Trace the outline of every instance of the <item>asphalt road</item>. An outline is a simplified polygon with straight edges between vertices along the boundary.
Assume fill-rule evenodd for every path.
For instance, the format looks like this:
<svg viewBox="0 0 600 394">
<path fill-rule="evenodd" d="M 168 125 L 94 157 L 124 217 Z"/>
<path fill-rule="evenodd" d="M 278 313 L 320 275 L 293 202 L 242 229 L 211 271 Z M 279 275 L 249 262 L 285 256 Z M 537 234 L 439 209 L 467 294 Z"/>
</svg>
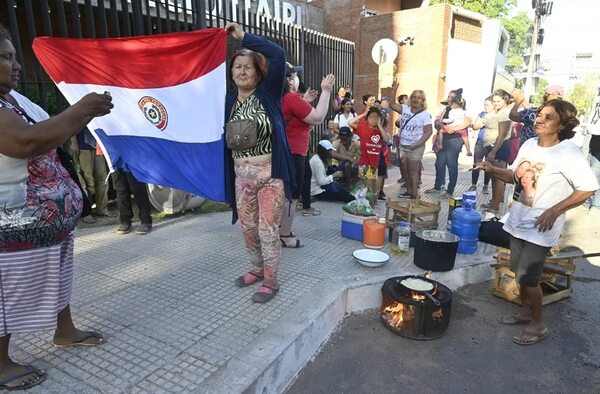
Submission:
<svg viewBox="0 0 600 394">
<path fill-rule="evenodd" d="M 499 316 L 517 310 L 515 306 L 490 294 L 490 282 L 459 289 L 454 295 L 452 317 L 448 333 L 440 339 L 429 341 L 417 341 L 400 337 L 387 330 L 382 324 L 376 311 L 350 316 L 333 336 L 313 362 L 304 369 L 288 393 L 431 393 L 435 392 L 460 393 L 600 393 L 600 258 L 578 261 L 573 295 L 567 299 L 544 307 L 544 318 L 551 334 L 536 345 L 524 347 L 514 344 L 510 338 L 519 333 L 523 326 L 506 326 L 498 323 Z"/>
</svg>

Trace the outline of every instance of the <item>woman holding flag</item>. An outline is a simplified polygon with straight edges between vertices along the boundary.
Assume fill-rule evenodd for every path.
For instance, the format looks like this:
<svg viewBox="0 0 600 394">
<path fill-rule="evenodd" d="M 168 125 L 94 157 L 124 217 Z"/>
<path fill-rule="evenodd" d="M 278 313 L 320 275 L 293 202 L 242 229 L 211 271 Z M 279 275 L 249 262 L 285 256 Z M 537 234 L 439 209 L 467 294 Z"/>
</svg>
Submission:
<svg viewBox="0 0 600 394">
<path fill-rule="evenodd" d="M 242 41 L 242 48 L 235 53 L 231 61 L 230 75 L 237 88 L 237 95 L 228 97 L 226 103 L 227 133 L 236 131 L 228 126 L 242 125 L 246 121 L 252 123 L 256 140 L 254 144 L 238 149 L 231 143 L 227 153 L 229 195 L 236 195 L 230 200 L 234 208 L 234 222 L 239 217 L 246 246 L 253 266 L 248 272 L 234 281 L 238 287 L 245 287 L 263 281 L 261 285 L 252 298 L 254 302 L 265 303 L 271 300 L 279 290 L 277 275 L 281 252 L 279 228 L 285 201 L 291 198 L 294 176 L 294 168 L 285 133 L 281 103 L 286 71 L 285 53 L 282 48 L 263 38 L 245 33 L 237 23 L 230 23 L 225 27 L 232 38 Z"/>
<path fill-rule="evenodd" d="M 18 86 L 21 67 L 16 59 L 16 52 L 9 32 L 0 25 L 0 169 L 0 273 L 0 386 L 0 390 L 26 389 L 45 381 L 46 373 L 30 365 L 20 365 L 10 359 L 8 352 L 11 334 L 55 328 L 53 343 L 58 347 L 99 345 L 105 342 L 99 333 L 77 330 L 73 323 L 69 306 L 73 276 L 73 232 L 82 210 L 82 193 L 60 162 L 56 148 L 75 135 L 95 117 L 110 113 L 113 106 L 110 95 L 90 93 L 58 115 L 50 118 L 45 111 L 25 97 L 14 91 Z"/>
</svg>

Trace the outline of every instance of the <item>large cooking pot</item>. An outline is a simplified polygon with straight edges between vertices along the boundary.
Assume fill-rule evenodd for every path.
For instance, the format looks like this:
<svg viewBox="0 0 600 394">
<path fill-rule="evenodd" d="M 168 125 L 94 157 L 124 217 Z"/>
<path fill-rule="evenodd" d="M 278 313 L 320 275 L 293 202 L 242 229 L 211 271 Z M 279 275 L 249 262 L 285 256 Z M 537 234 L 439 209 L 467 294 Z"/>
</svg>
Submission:
<svg viewBox="0 0 600 394">
<path fill-rule="evenodd" d="M 455 235 L 447 231 L 429 230 L 420 230 L 415 235 L 414 258 L 414 264 L 422 269 L 434 271 L 449 271 L 453 269 L 458 248 L 459 238 Z"/>
</svg>

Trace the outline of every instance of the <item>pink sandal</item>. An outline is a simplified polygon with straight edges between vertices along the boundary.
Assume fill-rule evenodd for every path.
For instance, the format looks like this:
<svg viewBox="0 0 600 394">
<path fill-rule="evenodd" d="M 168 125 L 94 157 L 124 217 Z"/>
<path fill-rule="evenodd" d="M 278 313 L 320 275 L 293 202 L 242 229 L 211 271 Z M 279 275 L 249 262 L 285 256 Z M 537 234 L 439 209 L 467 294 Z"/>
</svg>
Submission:
<svg viewBox="0 0 600 394">
<path fill-rule="evenodd" d="M 263 280 L 264 276 L 260 276 L 252 272 L 249 272 L 241 276 L 235 280 L 235 282 L 236 286 L 241 287 L 246 287 Z"/>
</svg>

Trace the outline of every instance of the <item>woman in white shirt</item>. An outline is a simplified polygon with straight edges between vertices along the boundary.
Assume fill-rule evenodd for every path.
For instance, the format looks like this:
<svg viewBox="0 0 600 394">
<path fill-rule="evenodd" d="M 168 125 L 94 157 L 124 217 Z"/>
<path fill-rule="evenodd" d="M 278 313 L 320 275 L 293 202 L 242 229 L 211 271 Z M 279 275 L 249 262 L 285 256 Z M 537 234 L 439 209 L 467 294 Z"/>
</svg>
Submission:
<svg viewBox="0 0 600 394">
<path fill-rule="evenodd" d="M 337 135 L 341 127 L 349 127 L 348 122 L 353 119 L 356 115 L 353 109 L 353 105 L 352 100 L 346 98 L 342 100 L 341 104 L 341 108 L 339 112 L 335 116 L 333 120 L 334 124 L 334 129 Z"/>
<path fill-rule="evenodd" d="M 517 313 L 506 315 L 499 320 L 504 324 L 528 324 L 522 334 L 513 338 L 514 342 L 521 345 L 530 345 L 548 336 L 548 329 L 542 321 L 542 290 L 539 284 L 546 257 L 551 247 L 558 244 L 561 232 L 566 220 L 565 212 L 584 203 L 600 187 L 581 150 L 569 140 L 575 135 L 573 130 L 579 123 L 576 117 L 577 110 L 571 103 L 560 100 L 551 100 L 544 103 L 538 110 L 534 128 L 538 137 L 529 139 L 522 145 L 514 162 L 508 169 L 499 167 L 489 161 L 477 164 L 477 168 L 482 169 L 502 181 L 515 184 L 512 206 L 509 215 L 503 228 L 510 234 L 511 268 L 515 275 L 520 287 L 521 310 Z"/>
<path fill-rule="evenodd" d="M 309 161 L 312 173 L 311 184 L 311 197 L 315 197 L 320 200 L 348 202 L 353 201 L 355 198 L 343 188 L 341 183 L 336 180 L 344 177 L 343 171 L 337 171 L 327 176 L 327 167 L 331 161 L 333 148 L 332 143 L 328 140 L 321 140 L 317 148 L 317 152 Z"/>
</svg>

